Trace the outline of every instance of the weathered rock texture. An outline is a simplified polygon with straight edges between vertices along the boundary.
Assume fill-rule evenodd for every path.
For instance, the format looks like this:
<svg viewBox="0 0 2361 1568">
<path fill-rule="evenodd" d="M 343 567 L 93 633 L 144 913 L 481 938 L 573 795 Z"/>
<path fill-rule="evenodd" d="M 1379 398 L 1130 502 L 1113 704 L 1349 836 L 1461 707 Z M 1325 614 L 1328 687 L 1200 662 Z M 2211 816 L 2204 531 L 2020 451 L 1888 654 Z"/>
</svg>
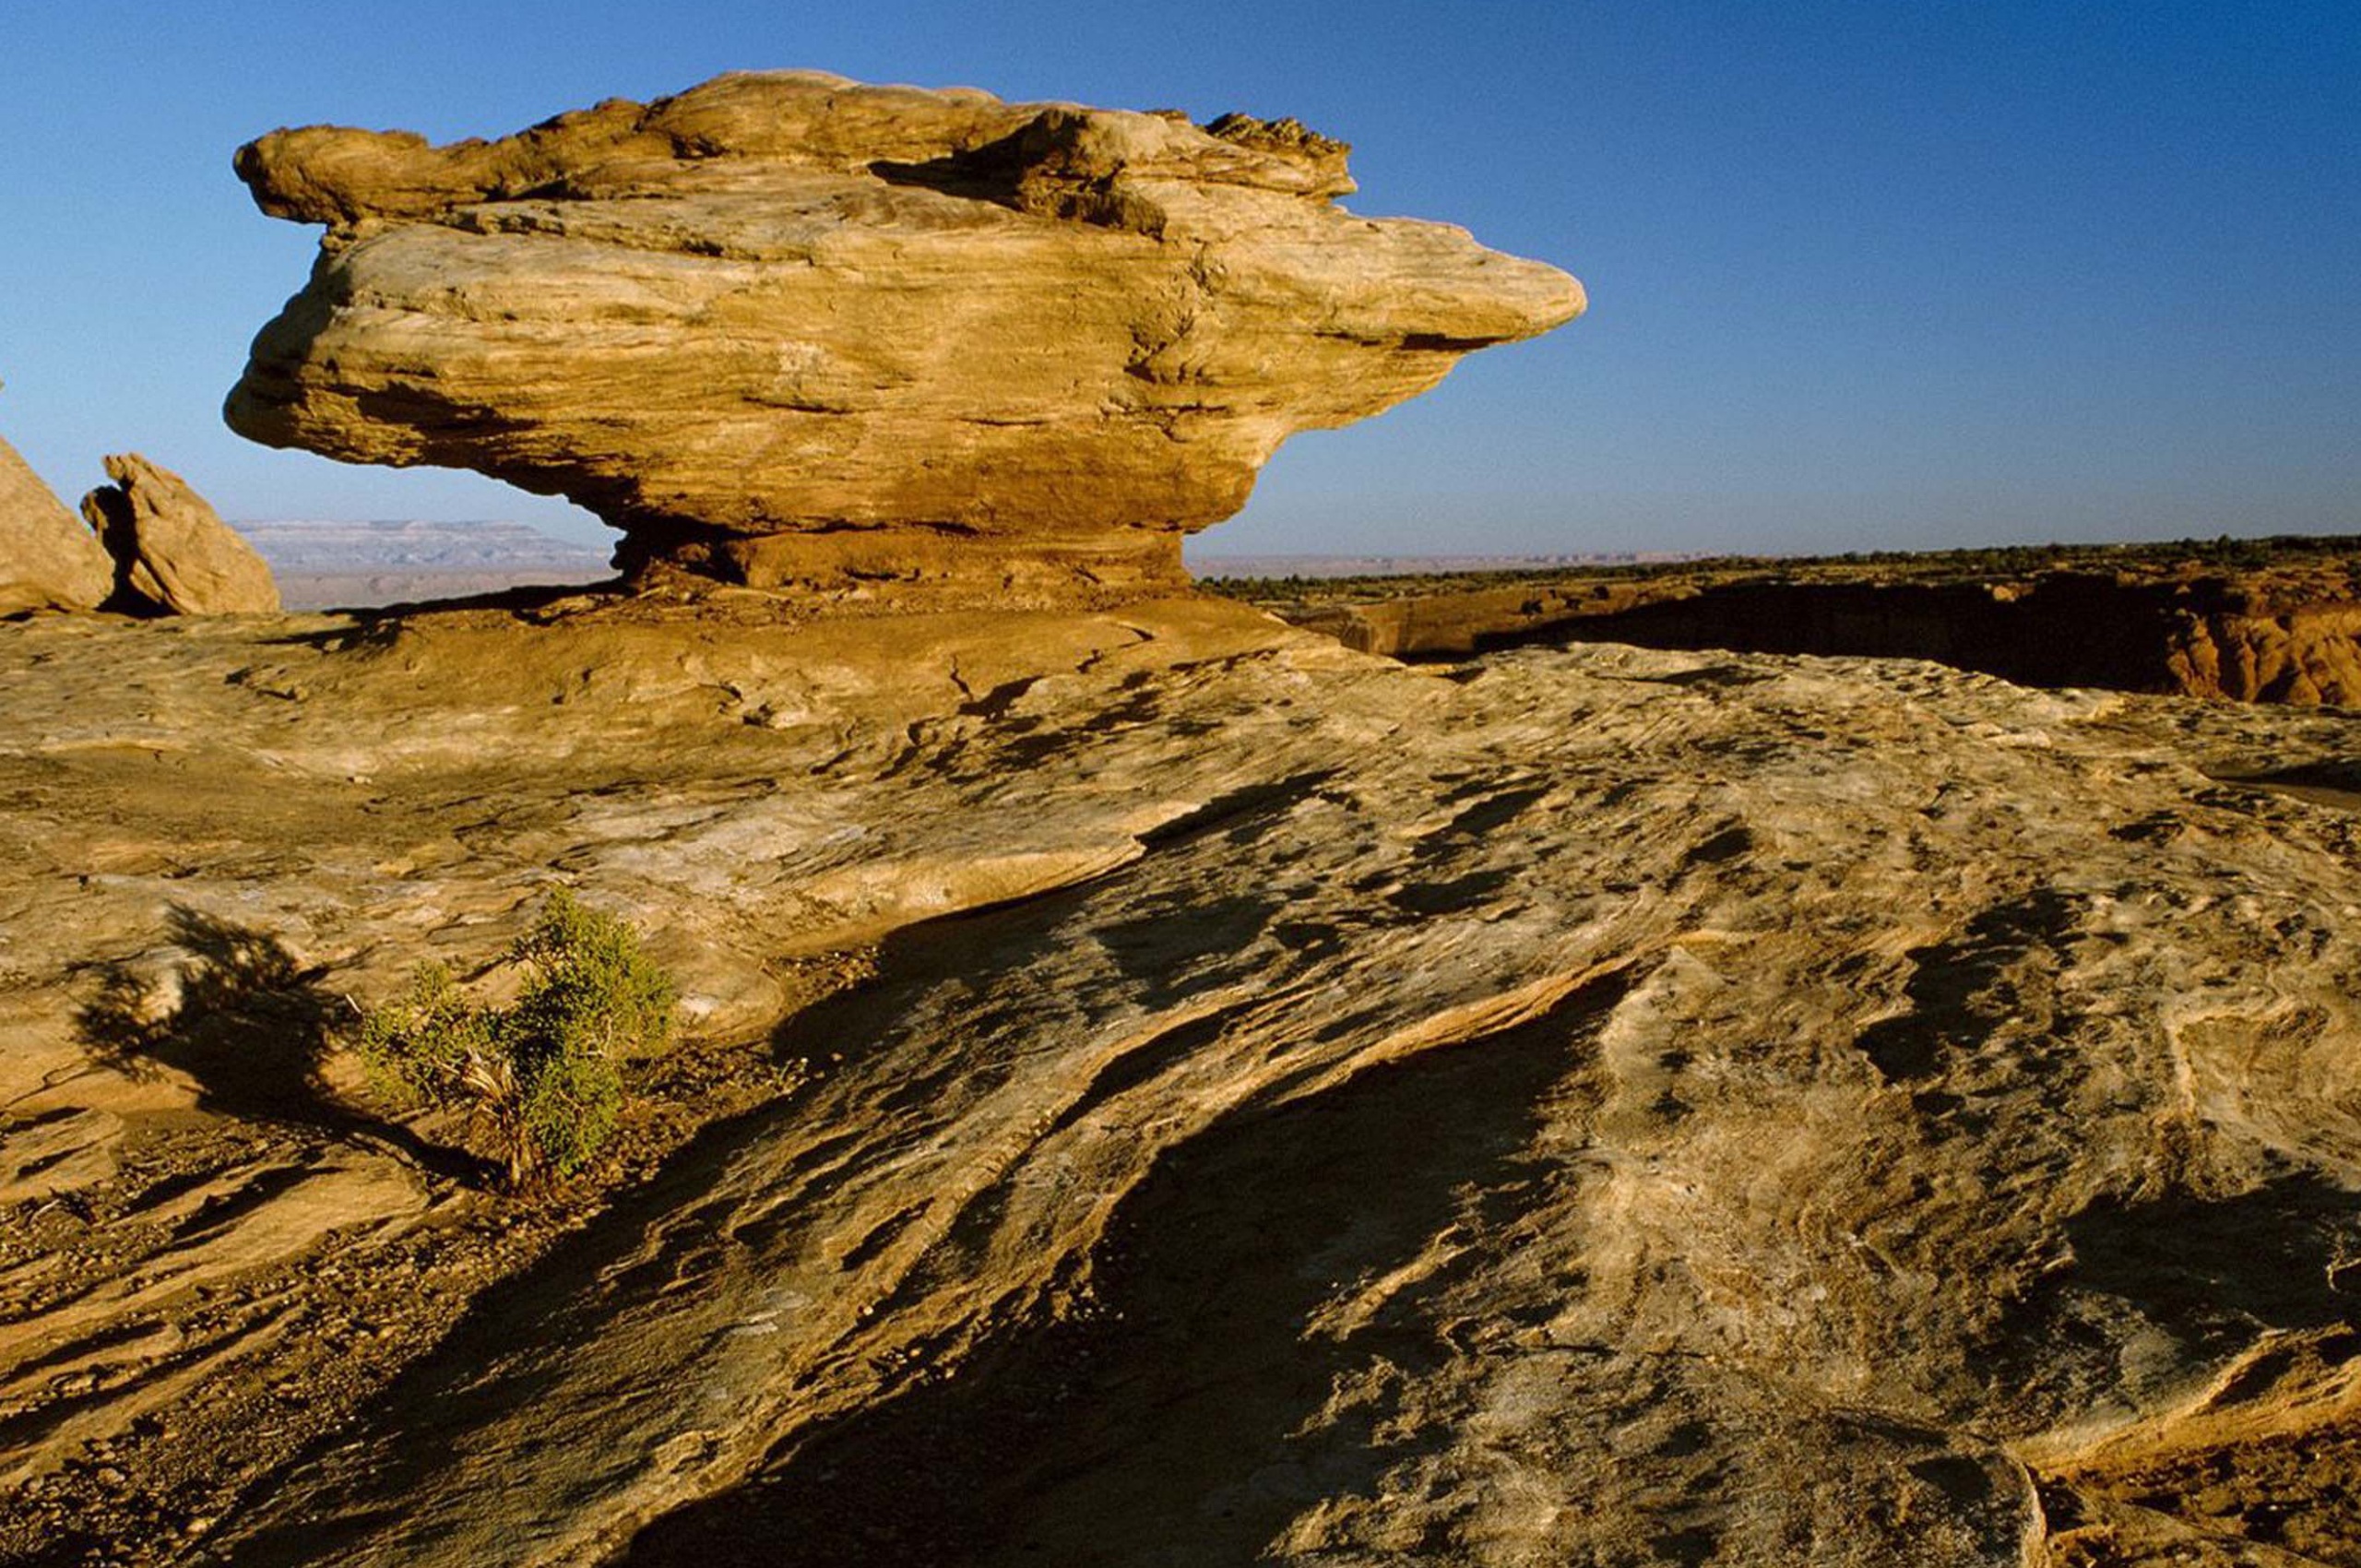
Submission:
<svg viewBox="0 0 2361 1568">
<path fill-rule="evenodd" d="M 107 599 L 115 575 L 108 556 L 90 529 L 75 517 L 11 445 L 0 439 L 0 615 L 30 610 L 90 610 Z"/>
<path fill-rule="evenodd" d="M 269 612 L 281 607 L 268 564 L 177 474 L 134 453 L 106 457 L 104 467 L 113 484 L 90 491 L 82 501 L 82 512 L 114 564 L 113 608 L 141 615 Z"/>
<path fill-rule="evenodd" d="M 312 281 L 260 335 L 226 415 L 243 434 L 348 460 L 465 467 L 578 502 L 625 531 L 618 563 L 642 573 L 660 563 L 744 583 L 1002 601 L 1084 599 L 1181 580 L 1178 540 L 1241 506 L 1262 465 L 1290 433 L 1357 421 L 1433 386 L 1465 352 L 1544 332 L 1582 310 L 1580 285 L 1554 268 L 1485 250 L 1454 227 L 1346 213 L 1346 148 L 1295 125 L 1003 102 L 982 92 L 864 86 L 813 72 L 730 76 L 647 106 L 613 101 L 500 140 L 431 147 L 417 136 L 322 127 L 274 133 L 240 150 L 236 167 L 267 213 L 330 226 Z"/>
<path fill-rule="evenodd" d="M 2360 1556 L 2361 798 L 2343 716 L 2014 687 L 1928 664 L 1596 648 L 1516 651 L 1447 672 L 1390 665 L 1203 600 L 1093 614 L 734 625 L 640 601 L 597 612 L 125 625 L 54 617 L 0 637 L 12 721 L 0 739 L 0 1087 L 10 1209 L 0 1226 L 0 1394 L 7 1402 L 0 1551 L 52 1550 L 51 1498 L 83 1526 L 120 1516 L 160 1474 L 162 1525 L 90 1558 L 172 1560 L 201 1474 L 247 1489 L 202 1511 L 215 1560 L 261 1563 L 699 1562 L 2291 1564 Z M 553 878 L 646 925 L 712 1034 L 759 1037 L 781 1010 L 783 959 L 884 936 L 879 982 L 787 1023 L 773 1045 L 791 1093 L 702 1137 L 639 1194 L 481 1301 L 464 1325 L 291 1470 L 285 1434 L 382 1356 L 410 1299 L 449 1289 L 417 1251 L 469 1218 L 446 1177 L 326 1097 L 290 1149 L 305 1040 L 430 954 L 464 965 L 498 950 Z M 236 1158 L 190 1168 L 202 1124 L 231 1129 Z"/>
</svg>

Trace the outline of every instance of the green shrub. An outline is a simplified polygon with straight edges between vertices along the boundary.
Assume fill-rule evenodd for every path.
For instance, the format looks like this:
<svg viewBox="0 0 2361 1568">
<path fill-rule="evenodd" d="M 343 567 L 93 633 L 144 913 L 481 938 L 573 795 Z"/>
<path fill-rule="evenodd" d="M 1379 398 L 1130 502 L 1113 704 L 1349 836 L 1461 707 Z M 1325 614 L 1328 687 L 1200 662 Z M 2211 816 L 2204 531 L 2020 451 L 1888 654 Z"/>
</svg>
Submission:
<svg viewBox="0 0 2361 1568">
<path fill-rule="evenodd" d="M 467 997 L 441 965 L 421 966 L 401 999 L 363 1015 L 357 1047 L 380 1090 L 405 1103 L 466 1107 L 492 1128 L 510 1190 L 528 1190 L 581 1167 L 612 1134 L 622 1107 L 622 1059 L 659 1050 L 670 1041 L 675 990 L 669 977 L 641 952 L 637 932 L 625 921 L 581 906 L 567 890 L 552 893 L 536 924 L 511 948 L 510 958 L 525 967 L 525 981 L 514 1004 L 491 1007 Z"/>
</svg>

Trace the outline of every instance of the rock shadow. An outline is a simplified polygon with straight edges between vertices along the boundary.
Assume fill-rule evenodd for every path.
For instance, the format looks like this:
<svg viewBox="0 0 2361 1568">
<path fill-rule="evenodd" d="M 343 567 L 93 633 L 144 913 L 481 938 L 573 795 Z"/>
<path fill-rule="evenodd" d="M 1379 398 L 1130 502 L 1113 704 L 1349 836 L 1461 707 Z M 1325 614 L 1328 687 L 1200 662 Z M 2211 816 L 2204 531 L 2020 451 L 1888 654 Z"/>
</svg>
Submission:
<svg viewBox="0 0 2361 1568">
<path fill-rule="evenodd" d="M 428 1144 L 406 1128 L 361 1114 L 338 1099 L 324 1079 L 338 1023 L 351 1013 L 348 1002 L 323 988 L 324 968 L 304 967 L 275 934 L 175 904 L 168 914 L 168 940 L 187 956 L 176 968 L 177 989 L 123 962 L 100 967 L 98 992 L 76 1014 L 77 1032 L 94 1060 L 134 1079 L 152 1079 L 170 1068 L 196 1082 L 200 1108 L 247 1122 L 277 1123 L 329 1134 L 340 1140 L 386 1143 L 436 1173 L 471 1181 L 483 1174 L 472 1157 Z"/>
<path fill-rule="evenodd" d="M 2314 1171 L 2298 1170 L 2241 1194 L 2215 1197 L 2178 1189 L 2146 1197 L 2104 1196 L 2065 1222 L 2066 1258 L 2001 1315 L 1983 1339 L 1984 1376 L 2012 1392 L 2045 1387 L 2080 1407 L 2123 1383 L 2126 1346 L 2137 1345 L 2170 1374 L 2201 1373 L 2256 1349 L 2275 1331 L 2319 1336 L 2317 1353 L 2335 1360 L 2361 1350 L 2361 1200 Z M 2285 1356 L 2266 1355 L 2250 1367 L 2229 1399 L 2257 1392 L 2284 1369 Z"/>
<path fill-rule="evenodd" d="M 1251 1562 L 1299 1515 L 1323 1498 L 1371 1492 L 1384 1472 L 1426 1452 L 1418 1440 L 1378 1436 L 1382 1411 L 1364 1405 L 1326 1420 L 1335 1388 L 1384 1362 L 1412 1375 L 1445 1349 L 1414 1284 L 1395 1292 L 1349 1332 L 1317 1327 L 1323 1308 L 1404 1266 L 1480 1202 L 1489 1211 L 1532 1179 L 1525 1158 L 1543 1097 L 1579 1067 L 1584 1044 L 1622 985 L 1598 981 L 1530 1023 L 1370 1071 L 1305 1103 L 1240 1110 L 1174 1153 L 1129 1197 L 1090 1269 L 1096 1291 L 1063 1317 L 1010 1336 L 955 1372 L 805 1440 L 739 1489 L 680 1510 L 643 1529 L 620 1561 L 634 1565 L 1075 1562 Z"/>
<path fill-rule="evenodd" d="M 874 160 L 868 165 L 869 173 L 888 184 L 931 189 L 942 194 L 1026 211 L 1024 194 L 1026 176 L 1041 169 L 1055 150 L 1057 122 L 1064 117 L 1047 113 L 996 139 L 967 149 L 951 151 L 924 161 Z"/>
<path fill-rule="evenodd" d="M 2211 772 L 2208 776 L 2222 783 L 2288 796 L 2345 810 L 2361 810 L 2361 763 L 2343 759 L 2323 759 L 2268 770 Z"/>
<path fill-rule="evenodd" d="M 2082 1211 L 2066 1225 L 2075 1261 L 2058 1281 L 2065 1289 L 2095 1291 L 2122 1300 L 2188 1344 L 2203 1348 L 2243 1346 L 2260 1329 L 2361 1328 L 2361 1199 L 2308 1170 L 2282 1177 L 2245 1194 L 2215 1199 L 2178 1191 L 2142 1203 L 2100 1202 Z"/>
<path fill-rule="evenodd" d="M 2189 614 L 2229 609 L 2222 578 L 2201 579 L 2191 585 L 2119 583 L 2112 573 L 2057 571 L 2002 594 L 1986 582 L 1815 582 L 1774 575 L 1703 586 L 1696 593 L 1603 612 L 1576 603 L 1528 624 L 1475 630 L 1465 641 L 1471 653 L 1597 641 L 1679 650 L 1926 659 L 2027 685 L 2165 692 L 2176 688 L 2166 672 L 2175 629 Z M 1440 648 L 1412 658 L 1465 658 L 1466 653 Z"/>
<path fill-rule="evenodd" d="M 298 613 L 345 617 L 346 624 L 286 633 L 260 639 L 260 646 L 305 648 L 325 653 L 384 651 L 395 646 L 411 621 L 422 615 L 464 612 L 501 612 L 535 625 L 571 612 L 586 600 L 604 606 L 626 603 L 631 596 L 626 578 L 613 577 L 570 583 L 528 583 L 455 596 L 370 604 L 323 607 Z"/>
<path fill-rule="evenodd" d="M 1940 1076 L 1956 1053 L 1973 1051 L 2018 1012 L 2019 1001 L 2011 973 L 2023 961 L 2060 950 L 2074 932 L 2080 912 L 2072 899 L 2052 888 L 2040 888 L 2020 901 L 1997 906 L 1975 915 L 1958 939 L 1909 949 L 1905 956 L 1914 968 L 1904 988 L 1910 1009 L 1861 1029 L 1855 1041 L 1888 1084 L 1910 1084 Z"/>
</svg>

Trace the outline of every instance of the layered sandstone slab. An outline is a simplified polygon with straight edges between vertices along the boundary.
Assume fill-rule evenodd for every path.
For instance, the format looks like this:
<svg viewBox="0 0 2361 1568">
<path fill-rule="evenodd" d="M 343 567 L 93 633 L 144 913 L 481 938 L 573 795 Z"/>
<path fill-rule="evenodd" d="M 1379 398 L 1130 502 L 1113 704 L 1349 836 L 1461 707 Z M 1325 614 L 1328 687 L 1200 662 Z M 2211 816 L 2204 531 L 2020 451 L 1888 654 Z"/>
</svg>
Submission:
<svg viewBox="0 0 2361 1568">
<path fill-rule="evenodd" d="M 159 628 L 88 616 L 0 628 L 1 1190 L 19 1194 L 0 1225 L 0 1562 L 401 1563 L 1194 1563 L 2081 1565 L 2350 1562 L 2360 1553 L 2361 890 L 2347 715 L 2012 686 L 1928 664 L 1585 647 L 1517 650 L 1443 672 L 1376 660 L 1197 597 L 1095 613 L 882 618 L 781 628 L 753 594 L 382 617 L 224 618 Z M 448 1249 L 514 1217 L 429 1158 L 457 1127 L 397 1139 L 332 1031 L 429 956 L 469 967 L 500 951 L 553 883 L 635 919 L 682 980 L 695 1036 L 753 1039 L 777 1098 L 706 1135 L 490 1295 Z M 800 957 L 883 937 L 876 981 L 772 1030 Z"/>
<path fill-rule="evenodd" d="M 91 531 L 78 521 L 7 442 L 0 441 L 0 615 L 35 610 L 90 610 L 107 597 L 114 575 L 109 558 Z"/>
<path fill-rule="evenodd" d="M 728 76 L 650 106 L 613 101 L 500 140 L 433 147 L 413 135 L 322 127 L 276 132 L 240 150 L 236 167 L 267 213 L 329 226 L 311 282 L 259 336 L 226 416 L 243 434 L 353 461 L 463 467 L 578 502 L 625 531 L 620 563 L 641 573 L 661 563 L 756 586 L 952 588 L 951 598 L 1044 601 L 1180 579 L 1179 539 L 1239 509 L 1263 464 L 1289 434 L 1362 419 L 1430 387 L 1468 350 L 1537 335 L 1582 311 L 1581 285 L 1555 268 L 1486 250 L 1455 227 L 1345 212 L 1346 148 L 1296 125 L 1227 116 L 1202 129 L 1178 115 L 1005 102 L 979 91 L 875 87 L 803 72 Z"/>
</svg>

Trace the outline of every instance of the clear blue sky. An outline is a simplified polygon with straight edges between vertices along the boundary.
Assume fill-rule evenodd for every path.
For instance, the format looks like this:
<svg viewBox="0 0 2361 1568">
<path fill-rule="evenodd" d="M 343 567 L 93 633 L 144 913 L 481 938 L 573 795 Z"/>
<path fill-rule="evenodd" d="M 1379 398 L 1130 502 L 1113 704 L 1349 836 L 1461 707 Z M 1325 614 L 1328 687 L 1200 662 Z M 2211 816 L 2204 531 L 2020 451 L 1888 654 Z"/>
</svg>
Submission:
<svg viewBox="0 0 2361 1568">
<path fill-rule="evenodd" d="M 0 6 L 0 429 L 70 501 L 99 478 L 101 453 L 134 447 L 183 470 L 232 518 L 512 517 L 563 526 L 572 511 L 465 474 L 353 469 L 243 444 L 217 414 L 253 333 L 303 279 L 316 232 L 259 216 L 229 170 L 236 145 L 276 125 L 326 121 L 456 136 L 501 134 L 609 95 L 648 99 L 730 68 L 815 66 L 856 77 L 1128 107 L 1293 115 L 1355 144 L 1356 210 L 1455 220 L 1494 246 L 1558 263 L 1589 285 L 1592 315 L 1542 341 L 1477 355 L 1429 397 L 1347 432 L 1297 437 L 1272 465 L 1251 508 L 1200 540 L 1209 552 L 1548 552 L 1596 549 L 1826 550 L 2272 531 L 2361 531 L 2361 2 L 2173 4 L 2173 0 L 1618 0 L 1162 6 L 815 0 L 326 5 L 9 0 Z"/>
</svg>

